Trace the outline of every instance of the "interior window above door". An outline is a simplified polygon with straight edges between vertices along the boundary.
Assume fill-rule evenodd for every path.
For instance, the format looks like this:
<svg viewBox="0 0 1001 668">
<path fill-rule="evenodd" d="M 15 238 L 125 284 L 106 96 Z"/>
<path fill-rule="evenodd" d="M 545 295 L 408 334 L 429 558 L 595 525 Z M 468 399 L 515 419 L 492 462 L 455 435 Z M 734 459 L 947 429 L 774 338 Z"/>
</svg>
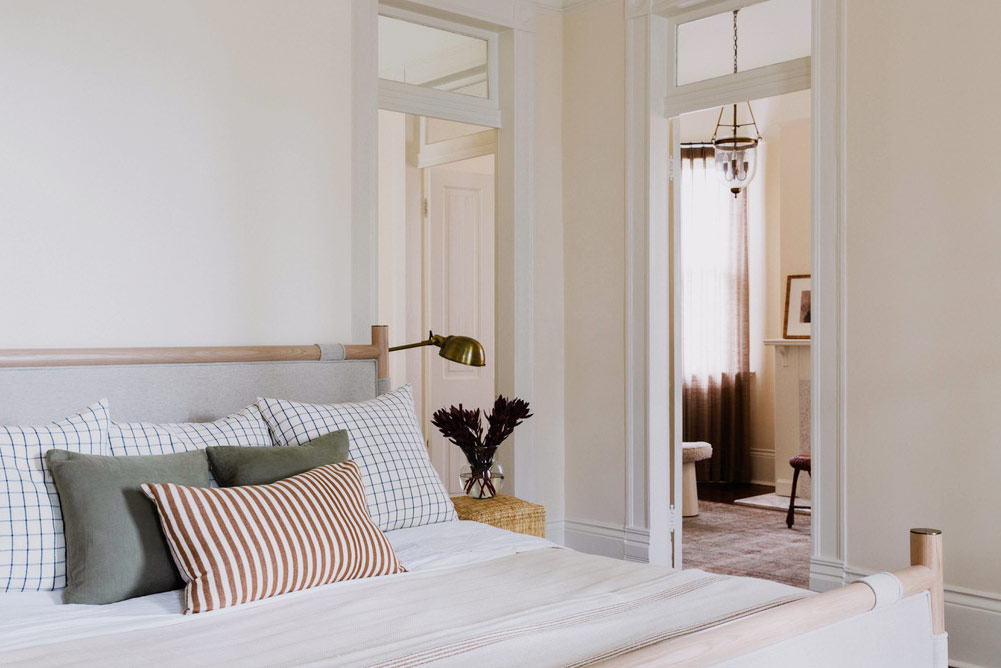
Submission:
<svg viewBox="0 0 1001 668">
<path fill-rule="evenodd" d="M 488 40 L 383 15 L 378 17 L 378 38 L 379 75 L 381 79 L 403 83 L 481 98 L 488 98 L 490 94 L 488 71 Z"/>
<path fill-rule="evenodd" d="M 739 34 L 740 54 L 738 72 L 754 69 L 810 56 L 811 50 L 811 0 L 766 0 L 747 5 L 739 10 Z M 681 85 L 732 74 L 733 70 L 733 11 L 727 11 L 703 18 L 679 24 L 677 28 L 677 61 L 676 84 Z"/>
</svg>

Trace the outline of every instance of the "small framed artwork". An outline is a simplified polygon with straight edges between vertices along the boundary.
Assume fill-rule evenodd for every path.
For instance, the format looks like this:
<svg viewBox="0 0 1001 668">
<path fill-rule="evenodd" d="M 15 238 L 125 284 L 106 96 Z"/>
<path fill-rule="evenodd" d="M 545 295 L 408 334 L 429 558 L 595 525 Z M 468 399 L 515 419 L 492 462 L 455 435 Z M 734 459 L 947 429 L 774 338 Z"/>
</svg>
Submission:
<svg viewBox="0 0 1001 668">
<path fill-rule="evenodd" d="M 783 334 L 783 338 L 790 339 L 809 339 L 811 335 L 811 275 L 789 275 L 787 281 Z"/>
</svg>

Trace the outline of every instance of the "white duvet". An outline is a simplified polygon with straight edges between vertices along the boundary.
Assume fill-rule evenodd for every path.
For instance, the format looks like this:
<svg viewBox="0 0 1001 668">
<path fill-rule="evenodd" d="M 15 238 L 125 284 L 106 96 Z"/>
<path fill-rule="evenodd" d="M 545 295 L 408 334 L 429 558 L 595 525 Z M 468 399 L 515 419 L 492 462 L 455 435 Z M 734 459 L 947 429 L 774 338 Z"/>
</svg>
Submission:
<svg viewBox="0 0 1001 668">
<path fill-rule="evenodd" d="M 561 666 L 581 665 L 637 647 L 713 626 L 806 595 L 803 591 L 770 582 L 640 565 L 573 552 L 541 539 L 515 534 L 472 522 L 453 522 L 387 533 L 409 573 L 333 584 L 209 613 L 182 616 L 180 592 L 170 592 L 103 606 L 59 605 L 57 593 L 5 594 L 0 605 L 0 666 L 133 666 L 137 665 L 286 666 L 326 666 L 400 668 L 435 666 Z"/>
<path fill-rule="evenodd" d="M 198 616 L 182 617 L 183 601 L 180 590 L 127 600 L 109 605 L 62 605 L 60 591 L 0 593 L 0 652 L 20 648 L 175 623 L 181 619 L 194 619 Z M 530 550 L 555 546 L 551 542 L 540 538 L 504 531 L 477 522 L 457 521 L 398 530 L 386 533 L 407 571 L 414 572 L 460 566 Z M 222 610 L 215 614 L 225 614 L 228 610 Z"/>
<path fill-rule="evenodd" d="M 208 613 L 183 616 L 180 592 L 170 592 L 103 606 L 61 605 L 58 592 L 0 595 L 0 667 L 97 666 L 104 668 L 139 666 L 335 666 L 347 668 L 498 668 L 512 666 L 575 668 L 657 642 L 692 634 L 810 594 L 804 591 L 772 582 L 636 564 L 574 552 L 546 541 L 470 522 L 452 522 L 387 533 L 409 573 L 343 582 Z M 927 595 L 802 635 L 725 664 L 737 668 L 776 668 L 812 666 L 819 668 L 941 668 L 945 658 L 933 663 Z"/>
</svg>

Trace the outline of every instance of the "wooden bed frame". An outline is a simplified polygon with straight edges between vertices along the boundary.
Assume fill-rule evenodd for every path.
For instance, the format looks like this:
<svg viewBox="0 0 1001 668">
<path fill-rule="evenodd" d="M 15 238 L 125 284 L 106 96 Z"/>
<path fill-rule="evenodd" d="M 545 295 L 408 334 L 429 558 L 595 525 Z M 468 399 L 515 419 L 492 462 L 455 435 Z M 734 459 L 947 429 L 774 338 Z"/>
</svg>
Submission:
<svg viewBox="0 0 1001 668">
<path fill-rule="evenodd" d="M 593 664 L 604 668 L 701 667 L 739 657 L 790 638 L 870 611 L 877 605 L 874 591 L 866 584 L 858 582 L 843 587 L 773 608 L 719 627 L 655 644 Z M 321 348 L 317 345 L 265 346 L 75 349 L 22 349 L 0 350 L 0 367 L 24 367 L 293 361 L 321 360 Z M 930 595 L 932 630 L 935 635 L 944 633 L 943 546 L 941 531 L 933 529 L 912 529 L 910 535 L 910 567 L 891 573 L 900 581 L 904 598 L 927 591 Z M 372 359 L 377 361 L 377 378 L 388 379 L 388 326 L 372 326 L 370 345 L 344 345 L 345 359 Z"/>
</svg>

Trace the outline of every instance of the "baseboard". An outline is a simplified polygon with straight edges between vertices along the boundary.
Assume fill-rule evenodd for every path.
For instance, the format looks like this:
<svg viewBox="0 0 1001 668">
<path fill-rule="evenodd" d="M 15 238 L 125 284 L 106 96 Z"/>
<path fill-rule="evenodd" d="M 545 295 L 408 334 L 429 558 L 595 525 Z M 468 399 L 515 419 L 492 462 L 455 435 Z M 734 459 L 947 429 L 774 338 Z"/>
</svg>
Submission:
<svg viewBox="0 0 1001 668">
<path fill-rule="evenodd" d="M 770 486 L 775 484 L 775 477 L 774 450 L 758 449 L 751 449 L 749 453 L 751 459 L 750 464 L 751 484 Z"/>
<path fill-rule="evenodd" d="M 845 581 L 845 566 L 843 561 L 837 560 L 831 560 L 815 557 L 811 557 L 810 570 L 810 590 L 818 592 L 822 592 L 838 588 L 844 585 Z"/>
<path fill-rule="evenodd" d="M 560 545 L 566 545 L 565 530 L 565 520 L 553 520 L 546 523 L 546 538 L 551 541 Z"/>
<path fill-rule="evenodd" d="M 987 668 L 997 665 L 997 659 L 1001 654 L 1001 593 L 982 591 L 946 584 L 945 591 L 946 630 L 949 634 L 949 664 L 955 668 Z M 875 573 L 873 571 L 851 566 L 843 566 L 843 582 L 851 582 Z M 811 560 L 811 590 L 814 582 L 814 561 L 820 562 L 824 560 Z M 837 562 L 823 562 L 832 567 Z"/>
<path fill-rule="evenodd" d="M 563 527 L 564 535 L 564 545 L 579 551 L 632 561 L 647 562 L 649 553 L 649 530 L 641 527 L 630 527 L 609 523 L 586 520 L 566 520 Z"/>
</svg>

